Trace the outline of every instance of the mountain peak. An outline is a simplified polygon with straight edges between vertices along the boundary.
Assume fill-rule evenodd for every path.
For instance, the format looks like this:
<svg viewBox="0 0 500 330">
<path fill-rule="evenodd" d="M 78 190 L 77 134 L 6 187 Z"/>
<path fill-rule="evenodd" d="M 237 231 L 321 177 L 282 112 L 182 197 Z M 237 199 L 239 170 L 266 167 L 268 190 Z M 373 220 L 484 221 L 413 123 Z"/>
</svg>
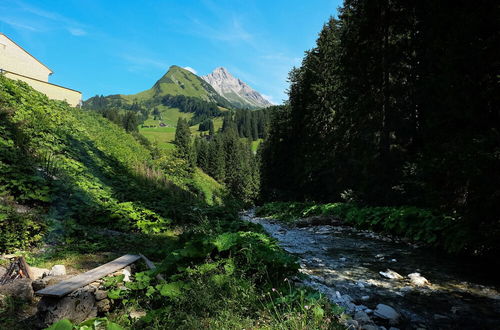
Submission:
<svg viewBox="0 0 500 330">
<path fill-rule="evenodd" d="M 228 73 L 228 70 L 224 67 L 221 66 L 216 68 L 212 71 L 215 72 L 224 72 Z"/>
<path fill-rule="evenodd" d="M 235 105 L 242 108 L 263 108 L 271 105 L 271 103 L 264 98 L 263 98 L 261 94 L 254 90 L 240 79 L 235 77 L 225 68 L 221 66 L 213 70 L 213 72 L 201 78 L 211 85 L 218 93 Z"/>
</svg>

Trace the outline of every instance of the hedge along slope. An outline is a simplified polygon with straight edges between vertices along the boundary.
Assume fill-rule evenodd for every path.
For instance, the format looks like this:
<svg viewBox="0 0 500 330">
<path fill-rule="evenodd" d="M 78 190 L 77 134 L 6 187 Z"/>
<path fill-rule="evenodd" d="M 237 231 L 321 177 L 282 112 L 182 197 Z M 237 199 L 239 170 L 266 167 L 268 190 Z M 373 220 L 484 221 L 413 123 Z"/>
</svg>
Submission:
<svg viewBox="0 0 500 330">
<path fill-rule="evenodd" d="M 121 128 L 98 115 L 70 107 L 64 102 L 50 100 L 44 95 L 34 90 L 25 83 L 8 79 L 0 75 L 0 251 L 27 246 L 40 239 L 48 220 L 63 220 L 62 225 L 73 223 L 80 225 L 104 226 L 112 229 L 150 233 L 164 231 L 172 218 L 186 218 L 185 204 L 202 203 L 201 188 L 190 187 L 195 193 L 172 183 L 164 174 L 153 166 L 154 161 L 149 150 Z M 29 212 L 19 212 L 20 204 L 28 206 Z M 164 157 L 164 162 L 170 161 Z"/>
</svg>

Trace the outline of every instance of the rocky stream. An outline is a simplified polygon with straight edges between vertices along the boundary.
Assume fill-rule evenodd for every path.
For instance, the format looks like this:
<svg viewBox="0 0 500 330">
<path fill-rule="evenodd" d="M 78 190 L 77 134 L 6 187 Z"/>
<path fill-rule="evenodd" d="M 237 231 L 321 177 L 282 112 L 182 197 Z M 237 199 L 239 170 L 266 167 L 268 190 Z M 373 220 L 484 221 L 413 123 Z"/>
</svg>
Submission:
<svg viewBox="0 0 500 330">
<path fill-rule="evenodd" d="M 344 307 L 346 313 L 353 317 L 345 324 L 351 329 L 363 329 L 367 330 L 386 329 L 500 329 L 500 278 L 497 271 L 473 260 L 458 259 L 407 243 L 398 239 L 342 225 L 324 225 L 302 226 L 288 225 L 272 219 L 256 217 L 253 209 L 242 213 L 242 220 L 260 224 L 288 252 L 297 256 L 300 261 L 300 272 L 306 275 L 299 284 L 314 288 L 322 293 L 335 303 Z"/>
</svg>

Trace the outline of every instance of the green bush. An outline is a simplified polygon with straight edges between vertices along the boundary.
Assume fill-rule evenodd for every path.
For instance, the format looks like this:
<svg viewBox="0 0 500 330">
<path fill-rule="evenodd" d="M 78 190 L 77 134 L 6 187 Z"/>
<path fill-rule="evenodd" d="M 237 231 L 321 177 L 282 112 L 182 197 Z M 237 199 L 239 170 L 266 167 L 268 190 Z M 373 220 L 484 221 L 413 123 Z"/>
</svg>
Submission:
<svg viewBox="0 0 500 330">
<path fill-rule="evenodd" d="M 23 249 L 32 246 L 41 240 L 45 231 L 46 227 L 45 223 L 35 214 L 31 213 L 19 213 L 15 211 L 13 207 L 0 202 L 0 252 L 7 252 L 12 251 L 15 249 Z"/>
</svg>

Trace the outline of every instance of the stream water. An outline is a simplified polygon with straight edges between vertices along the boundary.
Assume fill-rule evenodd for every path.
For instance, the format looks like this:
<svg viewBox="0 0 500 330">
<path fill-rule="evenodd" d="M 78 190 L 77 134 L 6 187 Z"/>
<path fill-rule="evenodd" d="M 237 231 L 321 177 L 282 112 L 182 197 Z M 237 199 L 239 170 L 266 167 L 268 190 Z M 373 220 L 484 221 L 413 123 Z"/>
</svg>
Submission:
<svg viewBox="0 0 500 330">
<path fill-rule="evenodd" d="M 267 232 L 278 241 L 285 250 L 297 256 L 300 261 L 300 272 L 307 275 L 300 283 L 314 288 L 326 295 L 329 299 L 345 308 L 347 313 L 352 315 L 355 322 L 350 323 L 350 328 L 379 329 L 394 327 L 401 329 L 500 329 L 500 276 L 497 270 L 472 260 L 456 259 L 388 237 L 346 226 L 313 226 L 300 228 L 287 225 L 271 219 L 256 217 L 252 209 L 242 214 L 242 219 L 262 225 Z M 412 273 L 419 273 L 413 280 L 407 275 Z M 380 307 L 379 303 L 389 306 L 389 316 L 385 306 Z M 386 274 L 388 269 L 397 273 Z M 382 271 L 386 276 L 398 278 L 388 278 L 380 274 Z"/>
</svg>

